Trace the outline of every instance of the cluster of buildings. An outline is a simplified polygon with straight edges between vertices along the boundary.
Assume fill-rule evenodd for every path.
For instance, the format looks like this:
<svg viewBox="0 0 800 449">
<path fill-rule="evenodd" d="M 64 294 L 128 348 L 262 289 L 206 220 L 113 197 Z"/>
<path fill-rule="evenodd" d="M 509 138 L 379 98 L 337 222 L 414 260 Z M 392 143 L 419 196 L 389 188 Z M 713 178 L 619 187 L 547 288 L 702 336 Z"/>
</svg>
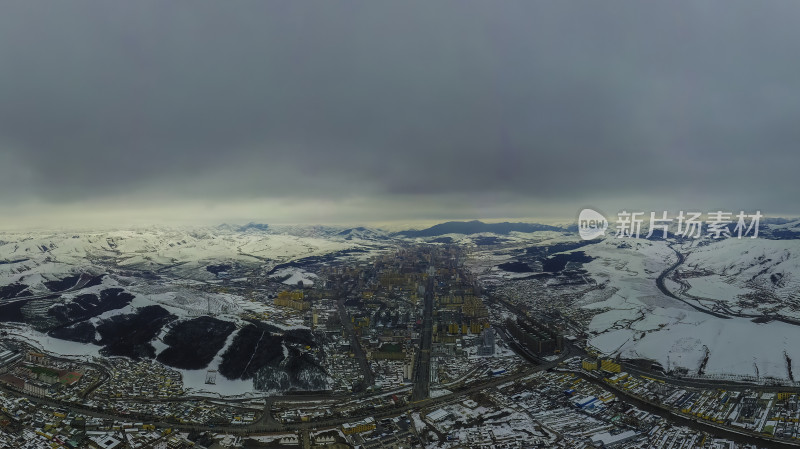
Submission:
<svg viewBox="0 0 800 449">
<path fill-rule="evenodd" d="M 335 392 L 350 392 L 354 390 L 356 386 L 364 381 L 364 373 L 359 362 L 350 351 L 350 343 L 341 338 L 338 338 L 329 343 L 326 343 L 324 347 L 327 355 L 325 361 L 327 371 L 331 378 L 331 389 Z"/>
<path fill-rule="evenodd" d="M 277 306 L 290 308 L 299 311 L 304 311 L 309 310 L 311 306 L 309 301 L 304 300 L 304 293 L 302 290 L 298 291 L 285 291 L 285 290 L 278 293 L 277 297 L 273 301 L 274 305 Z"/>
<path fill-rule="evenodd" d="M 345 440 L 350 447 L 360 447 L 366 449 L 410 449 L 418 446 L 418 441 L 411 425 L 411 421 L 404 416 L 398 416 L 400 417 L 388 418 L 378 421 L 371 419 L 366 422 L 362 421 L 360 425 L 364 430 L 360 432 L 354 432 L 346 435 Z"/>
<path fill-rule="evenodd" d="M 200 449 L 183 434 L 176 433 L 169 429 L 158 429 L 154 426 L 130 421 L 97 418 L 41 403 L 35 403 L 25 398 L 0 394 L 0 407 L 2 411 L 0 418 L 0 447 L 23 449 L 59 448 L 70 449 L 84 448 L 101 449 Z"/>
<path fill-rule="evenodd" d="M 418 420 L 418 430 L 427 441 L 435 440 L 438 435 L 445 435 L 445 447 L 496 448 L 511 448 L 534 447 L 538 444 L 546 444 L 551 438 L 531 425 L 530 417 L 526 413 L 503 406 L 494 397 L 496 391 L 487 391 L 486 394 L 479 394 L 420 413 Z M 521 429 L 528 429 L 524 433 Z"/>
<path fill-rule="evenodd" d="M 463 277 L 458 262 L 458 250 L 449 248 L 427 248 L 426 252 L 415 248 L 400 247 L 397 251 L 347 265 L 332 264 L 320 267 L 315 288 L 307 291 L 283 292 L 273 303 L 303 315 L 305 324 L 315 331 L 325 335 L 326 368 L 332 379 L 331 387 L 335 392 L 360 391 L 364 389 L 383 391 L 407 388 L 413 378 L 419 350 L 422 327 L 422 299 L 430 276 L 435 275 L 437 280 L 432 329 L 431 382 L 436 383 L 458 378 L 483 363 L 474 356 L 487 357 L 496 356 L 496 331 L 489 326 L 489 311 L 474 289 L 474 280 Z M 442 266 L 432 267 L 437 262 Z"/>
<path fill-rule="evenodd" d="M 29 350 L 22 346 L 18 348 L 3 347 L 0 353 L 1 364 L 0 369 L 0 383 L 9 388 L 32 396 L 45 397 L 63 400 L 76 400 L 92 386 L 100 377 L 100 373 L 95 369 L 69 361 L 52 358 L 41 353 Z"/>
<path fill-rule="evenodd" d="M 351 435 L 357 433 L 369 432 L 376 429 L 375 419 L 371 417 L 366 418 L 358 421 L 346 423 L 342 425 L 342 432 L 346 435 Z"/>
<path fill-rule="evenodd" d="M 415 413 L 413 418 L 416 432 L 427 447 L 461 448 L 617 448 L 636 449 L 699 448 L 709 449 L 728 448 L 756 448 L 756 444 L 714 437 L 706 432 L 662 418 L 659 414 L 634 406 L 620 399 L 611 386 L 616 385 L 601 379 L 588 379 L 581 377 L 579 359 L 576 367 L 551 371 L 540 371 L 513 382 L 509 382 Z M 624 385 L 630 377 L 623 373 L 605 373 L 619 385 Z M 637 391 L 654 390 L 654 385 L 640 384 Z"/>
<path fill-rule="evenodd" d="M 98 399 L 107 398 L 119 399 L 134 398 L 159 398 L 163 399 L 179 397 L 184 394 L 181 372 L 169 368 L 162 364 L 149 359 L 134 360 L 123 357 L 108 358 L 110 376 L 108 380 L 104 382 L 94 392 L 93 397 Z"/>
<path fill-rule="evenodd" d="M 302 405 L 284 404 L 278 404 L 278 408 L 273 408 L 272 412 L 278 422 L 285 423 L 309 422 L 329 418 L 333 415 L 334 406 L 330 404 L 313 404 L 306 406 Z"/>
<path fill-rule="evenodd" d="M 145 401 L 111 400 L 95 401 L 92 405 L 102 410 L 131 419 L 158 419 L 168 423 L 179 424 L 224 425 L 245 425 L 253 423 L 260 415 L 262 410 L 208 400 L 188 399 L 184 401 Z"/>
<path fill-rule="evenodd" d="M 520 316 L 515 319 L 507 319 L 505 322 L 505 327 L 513 338 L 520 344 L 530 352 L 537 355 L 545 355 L 549 354 L 560 353 L 563 348 L 563 336 L 560 331 L 550 324 L 546 324 L 538 320 L 522 316 Z"/>
<path fill-rule="evenodd" d="M 718 388 L 679 386 L 650 376 L 640 375 L 633 375 L 621 370 L 621 366 L 611 361 L 602 361 L 599 370 L 596 362 L 584 360 L 582 364 L 583 369 L 591 373 L 610 385 L 643 400 L 665 407 L 676 413 L 712 424 L 762 436 L 793 440 L 800 439 L 800 398 L 796 391 L 781 390 L 779 386 L 766 389 L 745 388 L 741 385 L 731 386 L 720 384 Z"/>
<path fill-rule="evenodd" d="M 572 372 L 555 371 L 538 373 L 532 377 L 528 389 L 512 396 L 514 402 L 531 411 L 533 418 L 545 428 L 557 433 L 562 439 L 555 447 L 614 448 L 702 448 L 749 448 L 755 445 L 713 437 L 706 432 L 677 424 L 658 415 L 621 401 L 612 390 L 603 386 L 604 381 L 591 382 Z M 617 383 L 625 382 L 624 375 L 617 373 Z"/>
<path fill-rule="evenodd" d="M 466 290 L 452 290 L 448 293 L 437 298 L 436 305 L 439 312 L 437 322 L 434 328 L 434 341 L 446 343 L 453 343 L 458 340 L 457 336 L 471 334 L 475 335 L 479 334 L 485 329 L 489 327 L 488 310 L 481 298 L 473 294 L 469 286 L 463 285 Z"/>
<path fill-rule="evenodd" d="M 357 421 L 351 421 L 353 416 L 366 416 L 390 412 L 407 403 L 393 392 L 384 394 L 361 397 L 356 396 L 325 399 L 314 401 L 295 401 L 289 400 L 276 402 L 271 409 L 275 420 L 282 423 L 298 423 L 313 422 L 329 418 L 339 420 L 346 424 L 351 425 Z"/>
<path fill-rule="evenodd" d="M 80 363 L 54 357 L 32 350 L 6 348 L 0 355 L 6 362 L 2 367 L 0 382 L 7 388 L 25 395 L 80 405 L 133 420 L 163 419 L 167 422 L 184 423 L 245 425 L 254 422 L 262 410 L 203 400 L 175 400 L 183 395 L 181 374 L 158 363 L 147 360 L 132 360 L 120 357 L 108 359 L 103 366 L 91 362 Z M 99 420 L 90 418 L 82 422 L 82 428 L 95 433 L 104 424 Z M 54 416 L 61 419 L 66 412 L 56 411 Z M 41 427 L 45 425 L 45 421 L 35 423 Z M 147 430 L 147 426 L 133 426 Z"/>
<path fill-rule="evenodd" d="M 558 283 L 552 278 L 533 277 L 525 279 L 520 279 L 509 282 L 505 281 L 486 285 L 494 297 L 503 298 L 520 311 L 542 318 L 548 318 L 551 324 L 556 325 L 563 335 L 580 335 L 588 326 L 594 316 L 597 312 L 589 308 L 575 307 L 577 300 L 586 301 L 590 297 L 594 301 L 601 301 L 615 294 L 615 289 L 580 278 L 578 283 Z M 486 282 L 485 276 L 480 276 L 481 282 Z"/>
<path fill-rule="evenodd" d="M 268 420 L 299 431 L 279 436 L 246 435 L 260 419 L 266 399 L 258 406 L 186 396 L 180 372 L 153 361 L 113 358 L 77 365 L 33 352 L 0 347 L 0 383 L 28 395 L 74 403 L 98 413 L 88 416 L 64 407 L 49 407 L 21 397 L 0 394 L 0 446 L 124 449 L 152 447 L 162 449 L 203 448 L 205 442 L 146 423 L 151 421 L 182 428 L 212 429 L 219 426 L 238 436 L 217 438 L 215 446 L 237 448 L 250 444 L 285 447 L 398 449 L 423 446 L 449 448 L 689 448 L 746 448 L 746 444 L 715 438 L 696 426 L 677 425 L 647 407 L 636 407 L 621 399 L 628 395 L 697 421 L 769 438 L 800 439 L 800 398 L 792 392 L 690 388 L 671 385 L 651 377 L 630 375 L 617 360 L 575 357 L 558 369 L 531 374 L 515 351 L 538 355 L 540 360 L 555 360 L 567 344 L 565 332 L 575 332 L 582 316 L 559 315 L 557 304 L 566 304 L 590 290 L 603 293 L 598 285 L 570 279 L 553 294 L 540 278 L 498 285 L 494 293 L 502 292 L 504 307 L 488 307 L 477 279 L 464 270 L 462 249 L 452 246 L 406 247 L 366 260 L 321 265 L 312 287 L 270 291 L 262 300 L 264 307 L 241 317 L 310 327 L 320 346 L 304 349 L 319 356 L 330 379 L 330 391 L 312 393 L 322 399 L 280 399 L 270 405 Z M 424 383 L 431 400 L 412 401 L 413 394 Z M 222 275 L 224 289 L 237 288 L 237 280 Z M 430 366 L 429 379 L 415 375 L 420 366 Z M 434 298 L 432 314 L 424 308 L 426 302 L 432 292 Z M 326 427 L 311 434 L 307 430 L 323 420 Z M 505 380 L 512 371 L 521 380 Z M 100 413 L 118 418 L 97 418 Z"/>
</svg>

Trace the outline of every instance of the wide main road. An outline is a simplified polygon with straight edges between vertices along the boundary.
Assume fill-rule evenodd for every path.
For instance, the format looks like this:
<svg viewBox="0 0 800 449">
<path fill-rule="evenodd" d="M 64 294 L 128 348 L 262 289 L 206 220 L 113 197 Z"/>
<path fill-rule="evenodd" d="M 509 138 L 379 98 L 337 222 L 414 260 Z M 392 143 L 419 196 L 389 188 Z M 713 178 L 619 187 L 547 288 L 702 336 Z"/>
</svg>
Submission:
<svg viewBox="0 0 800 449">
<path fill-rule="evenodd" d="M 352 387 L 354 392 L 361 392 L 366 391 L 368 387 L 374 385 L 374 377 L 365 353 L 361 345 L 352 323 L 344 305 L 345 299 L 340 299 L 337 303 L 340 318 L 343 328 L 350 338 L 351 349 L 357 360 L 364 376 L 364 380 L 356 384 Z"/>
<path fill-rule="evenodd" d="M 434 293 L 434 287 L 435 285 L 434 276 L 429 276 L 424 297 L 422 330 L 421 335 L 419 352 L 418 351 L 414 368 L 414 387 L 412 392 L 411 401 L 414 402 L 423 400 L 429 398 L 430 374 L 430 364 L 432 340 L 432 328 Z"/>
</svg>

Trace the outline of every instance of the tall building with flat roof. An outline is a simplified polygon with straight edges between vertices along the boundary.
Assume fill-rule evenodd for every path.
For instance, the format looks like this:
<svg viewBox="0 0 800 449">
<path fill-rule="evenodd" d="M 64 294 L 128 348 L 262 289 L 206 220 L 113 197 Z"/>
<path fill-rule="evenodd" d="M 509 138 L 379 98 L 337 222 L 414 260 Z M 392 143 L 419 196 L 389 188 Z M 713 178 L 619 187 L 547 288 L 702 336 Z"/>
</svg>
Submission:
<svg viewBox="0 0 800 449">
<path fill-rule="evenodd" d="M 481 356 L 485 356 L 494 355 L 495 351 L 495 334 L 493 328 L 487 328 L 482 331 L 480 335 L 479 344 L 477 353 Z"/>
</svg>

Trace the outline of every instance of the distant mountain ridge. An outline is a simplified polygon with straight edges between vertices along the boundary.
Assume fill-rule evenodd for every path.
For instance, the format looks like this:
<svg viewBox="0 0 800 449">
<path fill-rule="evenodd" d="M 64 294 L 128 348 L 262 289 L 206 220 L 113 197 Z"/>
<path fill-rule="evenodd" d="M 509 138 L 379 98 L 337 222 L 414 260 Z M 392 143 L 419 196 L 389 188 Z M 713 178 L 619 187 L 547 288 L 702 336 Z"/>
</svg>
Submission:
<svg viewBox="0 0 800 449">
<path fill-rule="evenodd" d="M 362 226 L 350 227 L 331 225 L 271 225 L 252 222 L 245 225 L 237 225 L 223 224 L 216 227 L 218 231 L 241 233 L 287 234 L 302 237 L 330 238 L 335 239 L 385 241 L 393 237 L 406 238 L 417 238 L 438 237 L 451 234 L 471 235 L 485 233 L 500 235 L 507 235 L 513 232 L 527 233 L 541 231 L 549 231 L 578 233 L 577 223 L 557 225 L 546 225 L 538 223 L 514 222 L 488 223 L 477 220 L 471 221 L 451 221 L 440 223 L 424 229 L 408 229 L 392 233 L 376 228 Z M 793 218 L 762 217 L 759 228 L 759 237 L 779 240 L 800 239 L 800 220 Z M 674 233 L 678 222 L 672 222 L 669 238 L 675 238 Z M 642 222 L 642 230 L 645 236 L 649 228 L 647 219 Z M 611 222 L 607 235 L 613 235 L 615 223 Z M 706 223 L 701 223 L 701 234 L 706 235 Z M 730 233 L 736 225 L 735 220 L 727 226 Z"/>
<path fill-rule="evenodd" d="M 434 237 L 449 234 L 464 234 L 466 235 L 484 233 L 492 233 L 506 235 L 512 232 L 523 232 L 527 233 L 541 231 L 553 231 L 562 232 L 566 229 L 558 227 L 534 223 L 511 222 L 493 223 L 486 223 L 476 220 L 471 221 L 452 221 L 438 224 L 422 230 L 406 230 L 395 233 L 407 237 Z"/>
<path fill-rule="evenodd" d="M 220 231 L 233 232 L 246 232 L 250 230 L 259 231 L 265 232 L 269 230 L 269 224 L 265 224 L 250 222 L 245 225 L 235 225 L 224 223 L 217 226 L 216 225 L 216 229 Z"/>
<path fill-rule="evenodd" d="M 249 230 L 260 231 L 266 231 L 269 229 L 269 225 L 259 223 L 251 222 L 243 226 L 239 226 L 236 230 L 239 232 L 245 232 Z"/>
</svg>

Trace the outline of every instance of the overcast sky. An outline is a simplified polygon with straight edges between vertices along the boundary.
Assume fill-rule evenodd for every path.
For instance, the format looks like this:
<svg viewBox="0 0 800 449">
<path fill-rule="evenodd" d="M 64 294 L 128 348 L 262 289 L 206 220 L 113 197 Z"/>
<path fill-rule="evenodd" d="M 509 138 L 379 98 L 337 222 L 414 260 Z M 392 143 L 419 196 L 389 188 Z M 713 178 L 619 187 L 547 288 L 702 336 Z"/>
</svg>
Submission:
<svg viewBox="0 0 800 449">
<path fill-rule="evenodd" d="M 251 1 L 83 1 L 3 2 L 0 6 L 0 195 L 1 221 L 9 223 L 140 221 L 378 222 L 396 220 L 517 217 L 574 218 L 579 208 L 589 205 L 613 212 L 623 209 L 759 210 L 772 215 L 798 215 L 800 151 L 800 3 L 737 1 L 474 1 Z"/>
</svg>

